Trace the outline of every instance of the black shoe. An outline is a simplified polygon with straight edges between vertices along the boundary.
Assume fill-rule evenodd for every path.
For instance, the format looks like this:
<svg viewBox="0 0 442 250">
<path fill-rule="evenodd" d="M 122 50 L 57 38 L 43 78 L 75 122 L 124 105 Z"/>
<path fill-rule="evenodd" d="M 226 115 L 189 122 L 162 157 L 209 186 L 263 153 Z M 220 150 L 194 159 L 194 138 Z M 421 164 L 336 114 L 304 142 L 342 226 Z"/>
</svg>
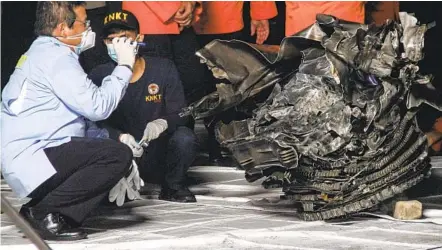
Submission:
<svg viewBox="0 0 442 250">
<path fill-rule="evenodd" d="M 72 241 L 76 240 L 85 239 L 87 236 L 86 232 L 85 232 L 72 223 L 70 225 L 67 218 L 57 213 L 50 213 L 46 215 L 43 219 L 37 219 L 31 207 L 21 206 L 20 213 L 36 231 L 42 238 L 46 240 L 63 241 Z"/>
<path fill-rule="evenodd" d="M 165 188 L 162 188 L 161 192 L 158 198 L 161 200 L 171 201 L 174 202 L 191 203 L 196 202 L 196 199 L 193 193 L 187 188 L 183 188 L 179 190 L 176 190 L 164 187 Z"/>
</svg>

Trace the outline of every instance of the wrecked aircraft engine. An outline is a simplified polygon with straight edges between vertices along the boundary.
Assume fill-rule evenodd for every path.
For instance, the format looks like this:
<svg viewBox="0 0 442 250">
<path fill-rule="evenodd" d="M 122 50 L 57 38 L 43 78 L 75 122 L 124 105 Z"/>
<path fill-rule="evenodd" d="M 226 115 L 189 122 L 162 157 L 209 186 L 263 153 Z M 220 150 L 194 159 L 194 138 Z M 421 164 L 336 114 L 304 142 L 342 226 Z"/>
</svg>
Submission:
<svg viewBox="0 0 442 250">
<path fill-rule="evenodd" d="M 322 220 L 349 215 L 369 209 L 415 185 L 428 175 L 431 167 L 427 151 L 426 137 L 418 128 L 415 118 L 415 114 L 423 102 L 441 110 L 442 97 L 432 89 L 431 77 L 419 75 L 417 63 L 423 58 L 424 34 L 429 26 L 419 25 L 414 17 L 405 13 L 400 13 L 401 23 L 389 21 L 381 27 L 369 26 L 341 21 L 327 15 L 318 15 L 316 23 L 302 32 L 284 39 L 278 51 L 238 41 L 214 41 L 196 53 L 218 79 L 225 79 L 226 83 L 217 85 L 217 91 L 190 105 L 182 114 L 191 114 L 197 119 L 217 114 L 229 109 L 248 115 L 248 119 L 231 121 L 227 123 L 219 122 L 217 126 L 217 138 L 221 144 L 229 149 L 237 161 L 246 171 L 246 179 L 251 182 L 264 178 L 263 187 L 282 187 L 286 197 L 300 204 L 299 215 L 306 220 Z M 263 99 L 260 93 L 266 93 Z"/>
</svg>

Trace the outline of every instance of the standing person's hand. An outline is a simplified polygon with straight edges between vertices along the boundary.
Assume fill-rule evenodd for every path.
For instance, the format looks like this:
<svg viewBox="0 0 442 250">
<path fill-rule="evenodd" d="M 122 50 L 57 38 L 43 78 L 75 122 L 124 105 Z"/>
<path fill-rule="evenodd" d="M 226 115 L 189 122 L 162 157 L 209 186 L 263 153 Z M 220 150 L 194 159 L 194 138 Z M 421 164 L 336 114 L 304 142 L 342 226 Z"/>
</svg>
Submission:
<svg viewBox="0 0 442 250">
<path fill-rule="evenodd" d="M 175 22 L 179 24 L 180 30 L 180 31 L 185 27 L 189 26 L 191 24 L 193 17 L 193 12 L 195 8 L 195 4 L 197 4 L 193 1 L 182 1 L 180 6 L 173 19 Z"/>
<path fill-rule="evenodd" d="M 267 40 L 268 37 L 270 32 L 269 25 L 269 21 L 267 20 L 251 20 L 251 36 L 257 35 L 256 42 L 256 44 L 263 44 L 265 40 Z"/>
</svg>

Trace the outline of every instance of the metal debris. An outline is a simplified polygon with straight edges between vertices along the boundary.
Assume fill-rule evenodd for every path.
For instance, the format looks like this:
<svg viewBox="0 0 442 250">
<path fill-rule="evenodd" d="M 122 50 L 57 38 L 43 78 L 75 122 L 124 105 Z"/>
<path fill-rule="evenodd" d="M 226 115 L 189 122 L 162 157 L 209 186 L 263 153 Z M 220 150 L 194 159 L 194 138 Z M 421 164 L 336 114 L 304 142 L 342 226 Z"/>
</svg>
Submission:
<svg viewBox="0 0 442 250">
<path fill-rule="evenodd" d="M 415 114 L 422 103 L 427 103 L 442 111 L 442 97 L 431 89 L 431 76 L 420 76 L 417 62 L 423 58 L 424 34 L 428 27 L 424 25 L 419 25 L 415 17 L 401 12 L 401 23 L 388 21 L 381 27 L 370 26 L 345 22 L 328 15 L 318 15 L 316 23 L 302 32 L 284 39 L 279 50 L 268 50 L 239 41 L 214 41 L 201 50 L 197 54 L 224 83 L 217 86 L 217 91 L 203 98 L 186 109 L 184 115 L 191 114 L 197 119 L 218 114 L 230 108 L 247 115 L 249 119 L 218 122 L 217 135 L 219 142 L 230 150 L 235 158 L 246 171 L 246 179 L 251 182 L 265 177 L 263 184 L 266 188 L 282 187 L 286 197 L 299 203 L 299 215 L 306 220 L 322 220 L 345 216 L 369 209 L 415 185 L 429 174 L 430 166 L 425 135 L 420 131 L 415 120 Z"/>
</svg>

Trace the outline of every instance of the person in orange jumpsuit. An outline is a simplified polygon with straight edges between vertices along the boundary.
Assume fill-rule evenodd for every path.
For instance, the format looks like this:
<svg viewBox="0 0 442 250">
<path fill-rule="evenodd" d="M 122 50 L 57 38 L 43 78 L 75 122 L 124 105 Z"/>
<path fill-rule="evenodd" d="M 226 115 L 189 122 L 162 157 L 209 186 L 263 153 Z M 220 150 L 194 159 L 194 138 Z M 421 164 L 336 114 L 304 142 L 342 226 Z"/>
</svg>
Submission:
<svg viewBox="0 0 442 250">
<path fill-rule="evenodd" d="M 244 29 L 243 11 L 244 1 L 202 1 L 202 11 L 198 19 L 192 24 L 197 35 L 197 39 L 201 47 L 203 47 L 215 39 L 228 40 L 245 40 L 243 29 Z M 251 15 L 250 32 L 250 36 L 256 36 L 256 44 L 263 44 L 268 37 L 270 32 L 269 27 L 269 20 L 277 15 L 276 4 L 272 1 L 250 1 L 250 17 Z M 217 165 L 225 165 L 230 163 L 225 161 L 221 153 L 220 147 L 215 137 L 214 128 L 219 116 L 215 117 L 210 117 L 204 120 L 208 133 L 208 151 L 210 164 Z M 214 78 L 211 72 L 206 69 L 206 87 L 205 94 L 215 91 L 218 80 Z M 224 116 L 234 116 L 230 112 Z"/>
<path fill-rule="evenodd" d="M 428 145 L 429 145 L 431 150 L 429 151 L 434 151 L 431 153 L 439 154 L 439 156 L 442 152 L 442 117 L 438 117 L 432 127 L 431 131 L 430 131 L 426 133 L 428 141 Z"/>
<path fill-rule="evenodd" d="M 214 39 L 235 39 L 242 40 L 242 31 L 244 27 L 243 12 L 244 1 L 204 1 L 202 4 L 202 11 L 199 19 L 192 24 L 195 31 L 199 36 L 199 40 L 206 41 L 210 41 Z M 272 1 L 251 1 L 250 4 L 251 27 L 250 34 L 252 36 L 256 35 L 256 43 L 261 44 L 269 37 L 269 20 L 277 15 L 277 11 L 275 3 Z"/>
<path fill-rule="evenodd" d="M 399 21 L 399 5 L 400 7 L 399 1 L 381 1 L 379 2 L 367 2 L 365 7 L 366 9 L 366 23 L 369 24 L 373 23 L 378 26 L 384 25 L 386 21 L 389 20 Z"/>
<path fill-rule="evenodd" d="M 122 9 L 134 14 L 138 20 L 140 25 L 140 34 L 144 35 L 144 41 L 147 45 L 143 47 L 139 51 L 141 55 L 162 57 L 170 59 L 174 62 L 178 70 L 183 85 L 186 101 L 190 103 L 202 97 L 198 95 L 199 91 L 204 85 L 204 65 L 200 64 L 198 59 L 195 54 L 200 47 L 196 39 L 196 36 L 191 26 L 192 21 L 198 20 L 198 15 L 201 11 L 201 3 L 193 1 L 122 1 Z M 188 126 L 193 127 L 193 123 Z"/>
<path fill-rule="evenodd" d="M 286 22 L 285 35 L 289 36 L 299 32 L 316 22 L 316 14 L 328 14 L 347 21 L 360 23 L 364 23 L 365 19 L 365 2 L 359 1 L 308 1 L 304 2 L 300 1 L 286 1 Z"/>
</svg>

